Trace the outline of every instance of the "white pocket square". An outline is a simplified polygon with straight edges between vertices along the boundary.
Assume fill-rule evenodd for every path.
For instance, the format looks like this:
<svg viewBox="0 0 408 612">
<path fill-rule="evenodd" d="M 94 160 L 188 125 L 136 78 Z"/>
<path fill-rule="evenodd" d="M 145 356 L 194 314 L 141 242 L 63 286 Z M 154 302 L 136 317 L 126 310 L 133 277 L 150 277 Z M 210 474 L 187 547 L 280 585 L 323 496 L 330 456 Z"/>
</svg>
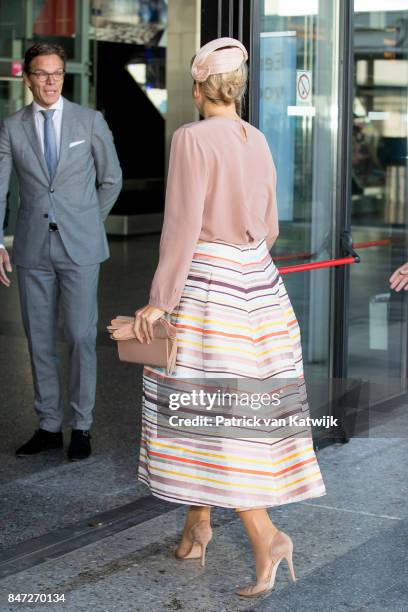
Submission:
<svg viewBox="0 0 408 612">
<path fill-rule="evenodd" d="M 75 147 L 76 146 L 85 142 L 85 140 L 81 140 L 72 142 L 69 144 L 69 148 Z"/>
</svg>

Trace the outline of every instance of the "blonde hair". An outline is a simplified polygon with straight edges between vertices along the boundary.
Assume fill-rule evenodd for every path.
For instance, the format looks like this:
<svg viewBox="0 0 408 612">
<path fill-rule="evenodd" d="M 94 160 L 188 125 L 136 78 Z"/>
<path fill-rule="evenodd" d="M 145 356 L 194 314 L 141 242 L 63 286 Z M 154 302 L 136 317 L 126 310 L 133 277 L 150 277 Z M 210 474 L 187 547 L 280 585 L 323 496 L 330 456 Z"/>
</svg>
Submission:
<svg viewBox="0 0 408 612">
<path fill-rule="evenodd" d="M 233 71 L 211 75 L 203 82 L 198 83 L 202 94 L 212 103 L 220 105 L 228 105 L 234 102 L 238 114 L 241 115 L 242 112 L 243 100 L 247 88 L 248 74 L 247 62 L 244 60 L 239 68 Z M 191 63 L 192 64 L 196 56 L 193 56 Z M 226 49 L 231 47 L 222 47 Z"/>
</svg>

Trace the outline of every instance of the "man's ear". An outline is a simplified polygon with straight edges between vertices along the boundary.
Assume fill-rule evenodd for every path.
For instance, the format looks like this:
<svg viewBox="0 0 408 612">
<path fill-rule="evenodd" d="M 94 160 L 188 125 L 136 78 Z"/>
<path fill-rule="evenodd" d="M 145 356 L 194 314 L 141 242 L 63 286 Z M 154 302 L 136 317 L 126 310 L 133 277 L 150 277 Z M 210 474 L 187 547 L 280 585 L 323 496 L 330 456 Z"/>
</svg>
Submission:
<svg viewBox="0 0 408 612">
<path fill-rule="evenodd" d="M 22 77 L 25 84 L 30 90 L 31 88 L 31 84 L 27 75 L 25 74 L 27 73 L 23 73 Z"/>
</svg>

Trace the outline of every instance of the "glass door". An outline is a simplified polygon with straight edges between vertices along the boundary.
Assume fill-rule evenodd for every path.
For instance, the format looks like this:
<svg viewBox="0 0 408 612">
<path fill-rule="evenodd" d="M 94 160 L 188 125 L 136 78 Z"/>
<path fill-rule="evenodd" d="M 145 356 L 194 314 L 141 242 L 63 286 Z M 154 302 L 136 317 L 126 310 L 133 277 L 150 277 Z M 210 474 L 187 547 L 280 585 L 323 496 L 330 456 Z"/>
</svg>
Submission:
<svg viewBox="0 0 408 612">
<path fill-rule="evenodd" d="M 353 266 L 350 272 L 350 305 L 348 362 L 349 374 L 375 382 L 376 401 L 381 401 L 406 391 L 407 361 L 407 292 L 396 293 L 390 290 L 389 277 L 395 269 L 408 260 L 407 156 L 408 64 L 408 0 L 354 0 L 354 95 L 353 110 L 351 223 L 354 242 L 358 247 L 362 261 L 361 266 Z"/>
<path fill-rule="evenodd" d="M 253 97 L 252 120 L 266 135 L 277 169 L 277 194 L 280 224 L 280 236 L 271 253 L 278 268 L 300 263 L 326 261 L 335 258 L 337 240 L 335 222 L 337 145 L 339 2 L 265 0 L 256 4 L 260 12 L 253 21 L 260 27 L 254 34 L 254 62 L 259 61 L 259 66 L 254 66 L 253 74 L 259 74 L 259 83 L 253 85 Z M 299 274 L 286 274 L 284 280 L 301 328 L 306 377 L 329 379 L 332 363 L 331 316 L 333 268 L 328 267 Z"/>
<path fill-rule="evenodd" d="M 253 4 L 255 12 L 253 37 L 251 74 L 260 76 L 251 83 L 251 119 L 266 135 L 277 169 L 277 194 L 280 228 L 280 236 L 272 251 L 273 258 L 282 275 L 301 329 L 304 366 L 313 417 L 327 415 L 338 409 L 337 399 L 344 389 L 333 377 L 345 376 L 335 365 L 338 331 L 336 324 L 336 288 L 339 284 L 337 269 L 357 261 L 350 250 L 350 256 L 344 257 L 340 238 L 343 226 L 338 210 L 340 202 L 344 197 L 338 182 L 340 160 L 338 153 L 344 145 L 339 142 L 339 112 L 342 32 L 346 14 L 340 1 L 327 2 L 315 0 L 264 0 Z M 321 446 L 334 438 L 343 439 L 347 437 L 341 427 L 332 432 L 327 430 L 315 430 L 315 444 Z"/>
<path fill-rule="evenodd" d="M 407 155 L 408 99 L 408 0 L 350 0 L 343 2 L 262 0 L 253 4 L 255 10 L 251 73 L 258 76 L 251 84 L 251 119 L 266 134 L 277 168 L 280 236 L 271 254 L 280 269 L 301 327 L 305 375 L 309 382 L 317 381 L 320 395 L 327 398 L 331 406 L 339 406 L 333 399 L 340 388 L 357 390 L 349 406 L 356 415 L 370 404 L 386 401 L 407 391 L 408 294 L 390 291 L 389 278 L 397 267 L 408 261 Z M 315 394 L 311 401 L 312 411 L 322 410 L 322 403 Z M 361 257 L 358 265 L 343 265 L 355 261 L 355 249 Z M 306 272 L 318 262 L 323 268 Z M 327 394 L 322 387 L 324 378 L 328 381 Z M 366 380 L 371 393 L 367 397 L 364 387 Z"/>
</svg>

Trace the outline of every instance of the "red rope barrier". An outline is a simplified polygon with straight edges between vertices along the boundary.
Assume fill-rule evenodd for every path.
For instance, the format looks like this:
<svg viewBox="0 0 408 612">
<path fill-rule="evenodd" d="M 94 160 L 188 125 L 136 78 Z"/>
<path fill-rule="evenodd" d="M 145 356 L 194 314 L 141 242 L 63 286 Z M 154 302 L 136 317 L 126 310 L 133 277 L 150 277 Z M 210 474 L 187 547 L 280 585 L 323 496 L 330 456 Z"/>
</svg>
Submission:
<svg viewBox="0 0 408 612">
<path fill-rule="evenodd" d="M 357 263 L 353 257 L 347 257 L 322 261 L 277 268 L 281 274 L 285 274 L 310 270 L 326 268 L 355 263 Z M 356 243 L 353 243 L 352 247 L 358 249 L 376 246 L 387 246 L 392 243 L 392 239 L 381 239 L 383 240 L 368 241 Z M 275 261 L 281 261 L 311 257 L 312 253 L 305 252 L 296 254 L 280 255 L 272 258 Z"/>
<path fill-rule="evenodd" d="M 353 243 L 353 247 L 356 248 L 365 248 L 373 246 L 386 246 L 391 244 L 393 240 L 389 239 L 382 239 L 384 240 L 370 241 L 363 242 L 357 243 Z"/>
<path fill-rule="evenodd" d="M 278 268 L 280 274 L 285 274 L 297 272 L 301 272 L 309 270 L 326 268 L 356 263 L 355 259 L 352 257 L 344 257 L 346 258 L 341 258 L 329 260 L 325 260 L 306 264 L 302 264 Z"/>
<path fill-rule="evenodd" d="M 304 252 L 300 253 L 296 253 L 284 255 L 278 255 L 273 258 L 275 262 L 280 261 L 284 261 L 296 259 L 305 259 L 309 258 L 313 256 L 313 254 L 309 252 Z M 384 239 L 382 240 L 361 242 L 357 243 L 353 243 L 353 248 L 367 248 L 373 246 L 387 246 L 392 243 L 392 239 Z"/>
</svg>

